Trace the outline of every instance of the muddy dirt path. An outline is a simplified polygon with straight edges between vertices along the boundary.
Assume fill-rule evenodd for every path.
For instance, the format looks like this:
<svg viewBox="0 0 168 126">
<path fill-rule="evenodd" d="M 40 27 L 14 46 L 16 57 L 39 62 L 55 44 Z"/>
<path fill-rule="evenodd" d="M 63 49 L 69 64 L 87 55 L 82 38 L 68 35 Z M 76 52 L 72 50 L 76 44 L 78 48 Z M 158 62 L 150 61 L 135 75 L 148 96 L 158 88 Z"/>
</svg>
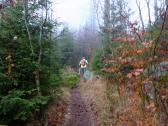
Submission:
<svg viewBox="0 0 168 126">
<path fill-rule="evenodd" d="M 62 126 L 93 126 L 93 122 L 89 113 L 87 106 L 85 104 L 84 100 L 82 98 L 80 90 L 80 86 L 78 85 L 76 88 L 72 89 L 71 94 L 71 95 L 67 111 L 67 113 L 66 113 L 64 122 Z"/>
</svg>

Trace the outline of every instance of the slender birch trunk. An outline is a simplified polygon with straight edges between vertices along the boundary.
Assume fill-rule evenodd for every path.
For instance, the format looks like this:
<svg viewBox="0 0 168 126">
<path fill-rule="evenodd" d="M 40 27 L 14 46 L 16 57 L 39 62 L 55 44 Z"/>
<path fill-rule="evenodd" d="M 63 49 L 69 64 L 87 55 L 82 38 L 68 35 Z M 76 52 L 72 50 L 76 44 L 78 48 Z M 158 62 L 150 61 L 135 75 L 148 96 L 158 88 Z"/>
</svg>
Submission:
<svg viewBox="0 0 168 126">
<path fill-rule="evenodd" d="M 143 32 L 145 30 L 144 23 L 142 16 L 141 10 L 140 1 L 139 4 L 137 0 L 136 1 L 136 2 L 139 12 L 140 19 L 142 26 L 142 27 Z"/>
<path fill-rule="evenodd" d="M 45 5 L 45 10 L 46 8 L 45 12 L 46 14 L 45 15 L 45 19 L 43 19 L 43 15 L 44 11 L 43 13 L 44 8 L 42 8 L 41 17 L 42 17 L 40 26 L 39 27 L 39 31 L 40 29 L 39 34 L 39 41 L 38 39 L 39 48 L 38 63 L 39 67 L 40 66 L 42 58 L 42 52 L 43 54 L 42 49 L 42 40 L 43 26 L 44 24 L 47 20 L 48 15 L 47 4 L 47 0 L 44 2 L 46 2 Z M 40 85 L 40 70 L 38 69 L 35 76 L 37 89 L 38 91 L 38 95 L 43 95 L 41 94 Z"/>
<path fill-rule="evenodd" d="M 148 11 L 148 17 L 149 19 L 148 20 L 150 28 L 151 26 L 151 20 L 150 7 L 150 0 L 146 0 L 147 7 Z"/>
<path fill-rule="evenodd" d="M 158 1 L 156 0 L 154 0 L 154 10 L 155 22 L 158 18 Z"/>
<path fill-rule="evenodd" d="M 34 53 L 32 42 L 32 39 L 28 25 L 27 15 L 28 11 L 27 13 L 27 7 L 26 7 L 28 3 L 28 1 L 27 0 L 23 0 L 23 5 L 22 5 L 24 12 L 24 20 L 27 32 L 29 41 L 29 43 L 32 56 Z"/>
</svg>

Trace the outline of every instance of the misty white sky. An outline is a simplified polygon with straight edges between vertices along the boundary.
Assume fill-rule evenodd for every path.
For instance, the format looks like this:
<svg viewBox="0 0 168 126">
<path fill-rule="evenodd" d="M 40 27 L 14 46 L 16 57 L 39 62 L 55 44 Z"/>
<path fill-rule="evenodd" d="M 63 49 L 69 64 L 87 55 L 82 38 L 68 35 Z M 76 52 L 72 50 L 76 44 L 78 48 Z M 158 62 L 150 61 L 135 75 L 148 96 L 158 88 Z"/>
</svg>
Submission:
<svg viewBox="0 0 168 126">
<path fill-rule="evenodd" d="M 64 22 L 71 27 L 76 28 L 80 27 L 80 26 L 84 25 L 89 15 L 90 1 L 91 0 L 55 0 L 54 5 L 54 11 L 55 15 L 59 18 L 59 20 Z"/>
<path fill-rule="evenodd" d="M 54 0 L 53 4 L 54 10 L 53 8 L 55 17 L 59 17 L 59 21 L 65 22 L 66 24 L 72 28 L 79 28 L 79 27 L 84 25 L 87 21 L 89 17 L 90 7 L 90 1 L 92 0 Z M 134 14 L 131 18 L 132 21 L 137 20 L 139 20 L 139 16 L 138 11 L 136 4 L 136 0 L 128 0 L 129 5 L 132 10 L 134 13 Z M 140 0 L 141 2 L 143 18 L 146 22 L 147 24 L 148 18 L 148 14 L 146 5 L 145 0 Z M 151 6 L 153 6 L 153 1 L 151 1 Z M 151 15 L 153 15 L 153 10 L 151 10 Z"/>
<path fill-rule="evenodd" d="M 131 17 L 131 20 L 134 21 L 135 20 L 139 20 L 139 13 L 138 8 L 136 4 L 136 0 L 127 0 L 129 5 L 129 6 L 134 13 Z M 140 4 L 142 12 L 143 19 L 146 24 L 148 21 L 148 13 L 147 6 L 145 0 L 139 0 L 140 2 Z M 151 10 L 150 8 L 151 19 L 154 20 L 154 10 L 152 9 L 154 6 L 154 1 L 152 0 L 150 0 L 150 2 Z"/>
</svg>

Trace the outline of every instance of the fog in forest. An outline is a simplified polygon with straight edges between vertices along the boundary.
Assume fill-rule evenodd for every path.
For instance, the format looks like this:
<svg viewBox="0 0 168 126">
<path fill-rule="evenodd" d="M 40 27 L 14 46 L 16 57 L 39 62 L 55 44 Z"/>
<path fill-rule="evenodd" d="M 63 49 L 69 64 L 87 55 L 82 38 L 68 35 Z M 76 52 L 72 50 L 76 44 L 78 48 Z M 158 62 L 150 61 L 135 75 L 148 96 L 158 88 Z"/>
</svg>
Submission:
<svg viewBox="0 0 168 126">
<path fill-rule="evenodd" d="M 168 0 L 0 0 L 0 126 L 167 126 L 168 122 Z"/>
</svg>

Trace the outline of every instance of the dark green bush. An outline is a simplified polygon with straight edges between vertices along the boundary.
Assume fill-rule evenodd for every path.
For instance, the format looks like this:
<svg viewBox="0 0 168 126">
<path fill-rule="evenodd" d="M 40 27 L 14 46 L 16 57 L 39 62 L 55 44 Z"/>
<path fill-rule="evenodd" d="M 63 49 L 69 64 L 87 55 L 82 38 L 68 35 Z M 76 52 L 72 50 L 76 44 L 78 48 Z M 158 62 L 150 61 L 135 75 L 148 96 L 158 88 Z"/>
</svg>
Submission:
<svg viewBox="0 0 168 126">
<path fill-rule="evenodd" d="M 61 76 L 63 84 L 71 88 L 75 87 L 77 83 L 80 78 L 78 73 L 74 72 L 74 70 L 69 67 L 65 67 L 65 68 L 61 70 Z"/>
<path fill-rule="evenodd" d="M 52 74 L 50 77 L 51 81 L 50 79 L 51 83 L 51 85 L 54 86 L 58 87 L 58 85 L 59 87 L 62 82 L 61 78 L 59 74 Z"/>
<path fill-rule="evenodd" d="M 30 91 L 12 91 L 7 95 L 3 97 L 1 97 L 0 106 L 0 112 L 1 122 L 5 122 L 10 123 L 14 121 L 19 121 L 23 122 L 33 120 L 35 112 L 36 110 L 36 112 L 40 111 L 40 107 L 47 104 L 49 99 L 49 97 L 41 96 L 36 96 L 32 97 L 34 90 Z"/>
<path fill-rule="evenodd" d="M 57 87 L 64 82 L 71 87 L 76 84 L 77 80 L 79 79 L 78 75 L 74 73 L 66 75 L 62 78 L 60 74 L 60 70 L 63 66 L 67 64 L 71 65 L 73 60 L 72 61 L 73 51 L 73 42 L 71 34 L 67 31 L 68 35 L 61 34 L 60 38 L 59 36 L 60 42 L 53 37 L 52 38 L 53 27 L 58 25 L 58 23 L 52 20 L 45 19 L 45 15 L 43 18 L 40 13 L 41 9 L 45 10 L 44 3 L 42 3 L 47 1 L 42 1 L 39 3 L 28 1 L 27 11 L 24 12 L 23 7 L 19 5 L 15 7 L 8 6 L 1 10 L 0 21 L 0 122 L 8 124 L 18 122 L 26 123 L 28 121 L 32 120 L 36 117 L 35 113 L 43 111 L 44 107 L 48 102 L 51 94 L 51 89 Z M 10 55 L 11 57 L 10 61 L 6 59 Z M 36 89 L 40 89 L 39 93 Z M 27 22 L 26 23 L 25 18 L 27 18 Z M 42 30 L 40 29 L 42 24 Z M 16 37 L 18 39 L 13 39 Z M 40 56 L 40 51 L 42 52 Z M 28 35 L 28 31 L 30 32 Z M 58 43 L 60 44 L 58 47 Z M 40 41 L 41 36 L 41 43 Z"/>
<path fill-rule="evenodd" d="M 76 86 L 77 84 L 78 79 L 79 81 L 79 75 L 76 73 L 70 73 L 62 75 L 64 76 L 63 81 L 64 79 L 64 84 L 72 88 Z"/>
</svg>

